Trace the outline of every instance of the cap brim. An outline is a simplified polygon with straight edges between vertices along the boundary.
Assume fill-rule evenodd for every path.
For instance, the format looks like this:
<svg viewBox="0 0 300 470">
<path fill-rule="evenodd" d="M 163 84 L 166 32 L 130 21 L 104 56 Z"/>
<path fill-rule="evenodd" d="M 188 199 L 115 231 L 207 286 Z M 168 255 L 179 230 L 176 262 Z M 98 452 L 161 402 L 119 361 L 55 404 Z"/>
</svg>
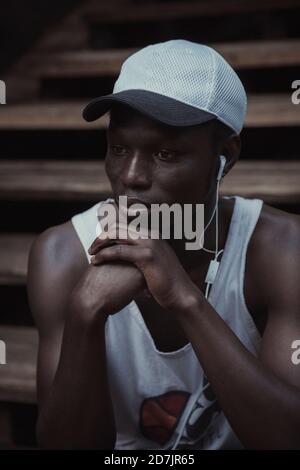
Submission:
<svg viewBox="0 0 300 470">
<path fill-rule="evenodd" d="M 179 101 L 160 94 L 145 90 L 127 90 L 103 96 L 95 99 L 88 104 L 83 111 L 83 116 L 85 120 L 89 122 L 94 121 L 104 115 L 110 108 L 113 103 L 121 103 L 127 105 L 140 112 L 156 120 L 168 125 L 175 126 L 190 126 L 203 123 L 216 118 L 216 116 L 210 113 Z"/>
</svg>

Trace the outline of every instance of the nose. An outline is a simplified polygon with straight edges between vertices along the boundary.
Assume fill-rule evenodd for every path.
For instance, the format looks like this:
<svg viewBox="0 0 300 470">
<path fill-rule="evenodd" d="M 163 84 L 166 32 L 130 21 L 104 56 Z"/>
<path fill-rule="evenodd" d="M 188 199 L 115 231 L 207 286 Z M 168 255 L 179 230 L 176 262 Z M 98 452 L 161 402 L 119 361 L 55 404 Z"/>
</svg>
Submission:
<svg viewBox="0 0 300 470">
<path fill-rule="evenodd" d="M 127 161 L 122 171 L 120 178 L 123 185 L 127 187 L 134 188 L 141 188 L 145 189 L 151 187 L 152 182 L 151 169 L 151 165 L 149 161 L 146 157 L 141 156 L 140 154 L 136 153 L 131 159 Z"/>
</svg>

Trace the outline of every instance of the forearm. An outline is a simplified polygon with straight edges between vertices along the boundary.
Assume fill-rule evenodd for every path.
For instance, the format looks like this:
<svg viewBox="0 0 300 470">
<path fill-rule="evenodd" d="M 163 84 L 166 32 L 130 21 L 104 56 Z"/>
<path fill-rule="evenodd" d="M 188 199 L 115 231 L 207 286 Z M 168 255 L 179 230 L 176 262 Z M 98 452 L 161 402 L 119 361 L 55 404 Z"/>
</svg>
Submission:
<svg viewBox="0 0 300 470">
<path fill-rule="evenodd" d="M 65 325 L 60 359 L 56 375 L 49 394 L 41 410 L 38 425 L 38 438 L 41 447 L 52 448 L 114 448 L 116 431 L 107 374 L 105 343 L 105 320 L 94 322 L 81 322 L 71 311 Z"/>
<path fill-rule="evenodd" d="M 203 299 L 184 312 L 178 314 L 179 321 L 193 347 L 201 365 L 212 386 L 217 399 L 232 427 L 246 448 L 272 448 L 276 449 L 289 448 L 299 448 L 300 442 L 299 430 L 300 426 L 300 392 L 296 387 L 290 386 L 277 377 L 274 373 L 247 350 L 237 337 L 207 301 Z"/>
</svg>

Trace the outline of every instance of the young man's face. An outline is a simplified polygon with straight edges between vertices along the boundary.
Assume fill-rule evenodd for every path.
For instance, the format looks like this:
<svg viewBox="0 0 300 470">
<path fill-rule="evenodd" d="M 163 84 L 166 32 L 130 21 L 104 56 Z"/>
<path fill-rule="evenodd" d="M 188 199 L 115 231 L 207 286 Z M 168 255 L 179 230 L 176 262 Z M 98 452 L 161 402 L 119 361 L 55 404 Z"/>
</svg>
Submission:
<svg viewBox="0 0 300 470">
<path fill-rule="evenodd" d="M 214 120 L 201 125 L 188 127 L 173 127 L 163 125 L 127 107 L 117 104 L 111 111 L 112 118 L 107 133 L 108 146 L 106 158 L 106 171 L 111 183 L 114 197 L 116 200 L 120 195 L 131 196 L 147 203 L 176 203 L 205 203 L 211 191 L 215 190 L 215 180 L 218 170 L 219 162 L 214 139 Z"/>
</svg>

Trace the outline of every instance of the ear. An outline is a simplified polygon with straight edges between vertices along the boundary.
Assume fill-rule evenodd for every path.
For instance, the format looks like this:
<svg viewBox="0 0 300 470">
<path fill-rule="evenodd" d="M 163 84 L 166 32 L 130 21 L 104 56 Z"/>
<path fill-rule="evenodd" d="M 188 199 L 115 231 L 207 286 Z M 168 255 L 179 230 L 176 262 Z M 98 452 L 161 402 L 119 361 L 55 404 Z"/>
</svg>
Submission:
<svg viewBox="0 0 300 470">
<path fill-rule="evenodd" d="M 241 139 L 239 135 L 233 135 L 228 138 L 222 143 L 221 148 L 219 154 L 225 156 L 227 161 L 225 166 L 224 168 L 223 175 L 226 175 L 231 169 L 235 164 L 239 158 L 241 149 Z"/>
</svg>

